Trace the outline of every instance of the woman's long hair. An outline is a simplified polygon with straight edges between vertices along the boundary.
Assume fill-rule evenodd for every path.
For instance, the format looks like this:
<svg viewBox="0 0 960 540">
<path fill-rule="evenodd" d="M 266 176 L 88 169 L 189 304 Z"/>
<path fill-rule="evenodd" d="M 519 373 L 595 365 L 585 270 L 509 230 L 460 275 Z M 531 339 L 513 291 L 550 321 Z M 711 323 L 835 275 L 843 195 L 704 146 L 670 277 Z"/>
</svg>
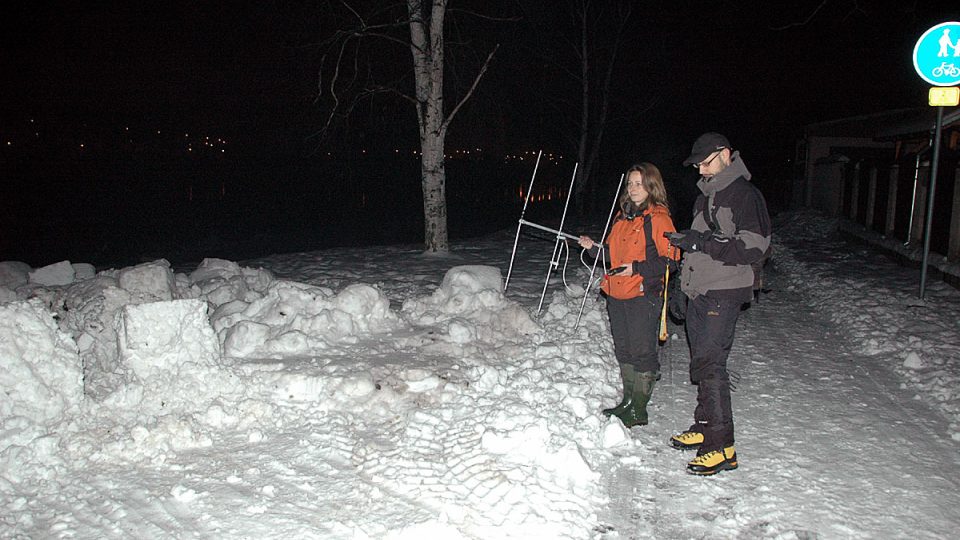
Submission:
<svg viewBox="0 0 960 540">
<path fill-rule="evenodd" d="M 652 205 L 659 205 L 669 210 L 667 195 L 661 173 L 655 165 L 647 162 L 641 162 L 630 167 L 625 173 L 625 180 L 627 183 L 632 172 L 640 172 L 643 186 L 648 193 L 648 198 L 638 207 L 630 198 L 626 184 L 619 200 L 619 206 L 624 216 L 633 217 L 641 214 Z"/>
</svg>

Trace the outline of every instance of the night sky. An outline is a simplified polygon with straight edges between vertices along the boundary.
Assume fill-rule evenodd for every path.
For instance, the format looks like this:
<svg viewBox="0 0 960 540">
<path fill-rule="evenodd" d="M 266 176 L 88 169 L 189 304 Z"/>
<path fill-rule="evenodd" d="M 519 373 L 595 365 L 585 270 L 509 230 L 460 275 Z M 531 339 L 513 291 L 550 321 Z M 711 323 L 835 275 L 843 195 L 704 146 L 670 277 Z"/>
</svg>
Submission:
<svg viewBox="0 0 960 540">
<path fill-rule="evenodd" d="M 0 30 L 4 53 L 0 57 L 0 134 L 4 139 L 0 260 L 19 259 L 36 266 L 68 258 L 100 264 L 123 263 L 153 257 L 187 260 L 210 252 L 235 259 L 288 250 L 323 247 L 318 238 L 341 237 L 340 244 L 419 240 L 416 225 L 392 236 L 362 232 L 367 223 L 382 227 L 381 212 L 398 218 L 417 217 L 416 166 L 383 165 L 384 171 L 351 160 L 351 167 L 321 162 L 327 151 L 385 153 L 417 149 L 413 108 L 401 100 L 382 99 L 362 105 L 334 141 L 314 137 L 325 116 L 315 103 L 320 53 L 317 45 L 341 22 L 332 15 L 339 3 L 175 1 L 162 3 L 130 2 L 59 3 L 3 8 Z M 658 164 L 679 194 L 696 180 L 679 166 L 693 139 L 703 131 L 722 131 L 739 149 L 775 208 L 790 173 L 796 141 L 805 124 L 897 108 L 925 106 L 928 87 L 913 70 L 910 53 L 922 32 L 936 23 L 960 19 L 958 2 L 811 0 L 791 3 L 731 1 L 637 1 L 612 82 L 613 94 L 598 174 L 614 178 L 633 161 L 648 160 Z M 447 149 L 482 147 L 491 156 L 539 148 L 573 157 L 578 88 L 553 61 L 563 57 L 570 30 L 555 1 L 450 2 L 511 21 L 498 22 L 451 14 L 456 36 L 469 44 L 467 56 L 481 57 L 496 42 L 501 46 L 480 88 L 454 122 Z M 323 205 L 345 185 L 359 185 L 357 196 L 374 217 L 366 221 L 349 212 L 319 220 Z M 190 148 L 192 161 L 181 164 L 164 153 L 183 149 L 183 138 L 222 140 L 227 151 L 213 161 L 211 146 Z M 403 81 L 408 52 L 385 43 L 381 58 L 396 59 L 382 76 Z M 112 157 L 76 156 L 75 143 L 84 138 Z M 455 84 L 471 79 L 469 58 L 447 79 Z M 452 224 L 454 236 L 483 231 Z M 123 151 L 136 153 L 135 162 L 124 161 Z M 468 195 L 454 203 L 475 204 Z M 469 184 L 450 187 L 469 193 Z"/>
</svg>

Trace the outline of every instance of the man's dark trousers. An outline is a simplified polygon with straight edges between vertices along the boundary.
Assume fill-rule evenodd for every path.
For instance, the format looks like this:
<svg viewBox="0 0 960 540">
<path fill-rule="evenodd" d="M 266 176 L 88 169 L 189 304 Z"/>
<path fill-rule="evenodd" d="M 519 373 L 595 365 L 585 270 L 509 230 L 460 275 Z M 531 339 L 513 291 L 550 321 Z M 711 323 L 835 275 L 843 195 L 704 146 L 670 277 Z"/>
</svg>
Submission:
<svg viewBox="0 0 960 540">
<path fill-rule="evenodd" d="M 692 382 L 698 385 L 697 406 L 694 415 L 695 424 L 690 429 L 704 434 L 704 440 L 700 453 L 718 450 L 734 444 L 734 428 L 727 361 L 734 337 L 736 324 L 742 305 L 741 301 L 712 298 L 705 295 L 700 295 L 690 300 L 686 316 L 686 329 L 691 352 L 690 374 Z"/>
</svg>

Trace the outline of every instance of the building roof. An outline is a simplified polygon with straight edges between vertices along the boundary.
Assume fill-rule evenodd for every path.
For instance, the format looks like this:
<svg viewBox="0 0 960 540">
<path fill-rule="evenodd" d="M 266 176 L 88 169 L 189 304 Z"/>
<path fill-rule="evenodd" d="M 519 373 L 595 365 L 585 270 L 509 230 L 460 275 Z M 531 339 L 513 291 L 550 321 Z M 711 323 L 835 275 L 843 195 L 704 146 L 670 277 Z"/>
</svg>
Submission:
<svg viewBox="0 0 960 540">
<path fill-rule="evenodd" d="M 898 138 L 907 135 L 923 134 L 935 129 L 937 112 L 935 107 L 924 107 L 893 110 L 833 120 L 807 125 L 805 129 L 805 136 L 853 137 L 857 138 L 888 139 Z M 960 125 L 960 109 L 950 108 L 944 110 L 943 126 Z"/>
</svg>

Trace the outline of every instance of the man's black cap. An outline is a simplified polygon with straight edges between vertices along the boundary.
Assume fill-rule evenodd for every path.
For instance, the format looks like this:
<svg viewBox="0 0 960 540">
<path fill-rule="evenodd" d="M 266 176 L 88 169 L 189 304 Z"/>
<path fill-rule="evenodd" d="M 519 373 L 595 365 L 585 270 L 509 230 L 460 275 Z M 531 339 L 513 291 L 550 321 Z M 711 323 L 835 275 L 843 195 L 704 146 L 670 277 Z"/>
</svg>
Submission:
<svg viewBox="0 0 960 540">
<path fill-rule="evenodd" d="M 683 162 L 683 166 L 688 166 L 702 162 L 711 154 L 723 148 L 731 148 L 730 144 L 728 140 L 724 135 L 713 132 L 708 132 L 700 136 L 693 144 L 690 156 Z"/>
</svg>

